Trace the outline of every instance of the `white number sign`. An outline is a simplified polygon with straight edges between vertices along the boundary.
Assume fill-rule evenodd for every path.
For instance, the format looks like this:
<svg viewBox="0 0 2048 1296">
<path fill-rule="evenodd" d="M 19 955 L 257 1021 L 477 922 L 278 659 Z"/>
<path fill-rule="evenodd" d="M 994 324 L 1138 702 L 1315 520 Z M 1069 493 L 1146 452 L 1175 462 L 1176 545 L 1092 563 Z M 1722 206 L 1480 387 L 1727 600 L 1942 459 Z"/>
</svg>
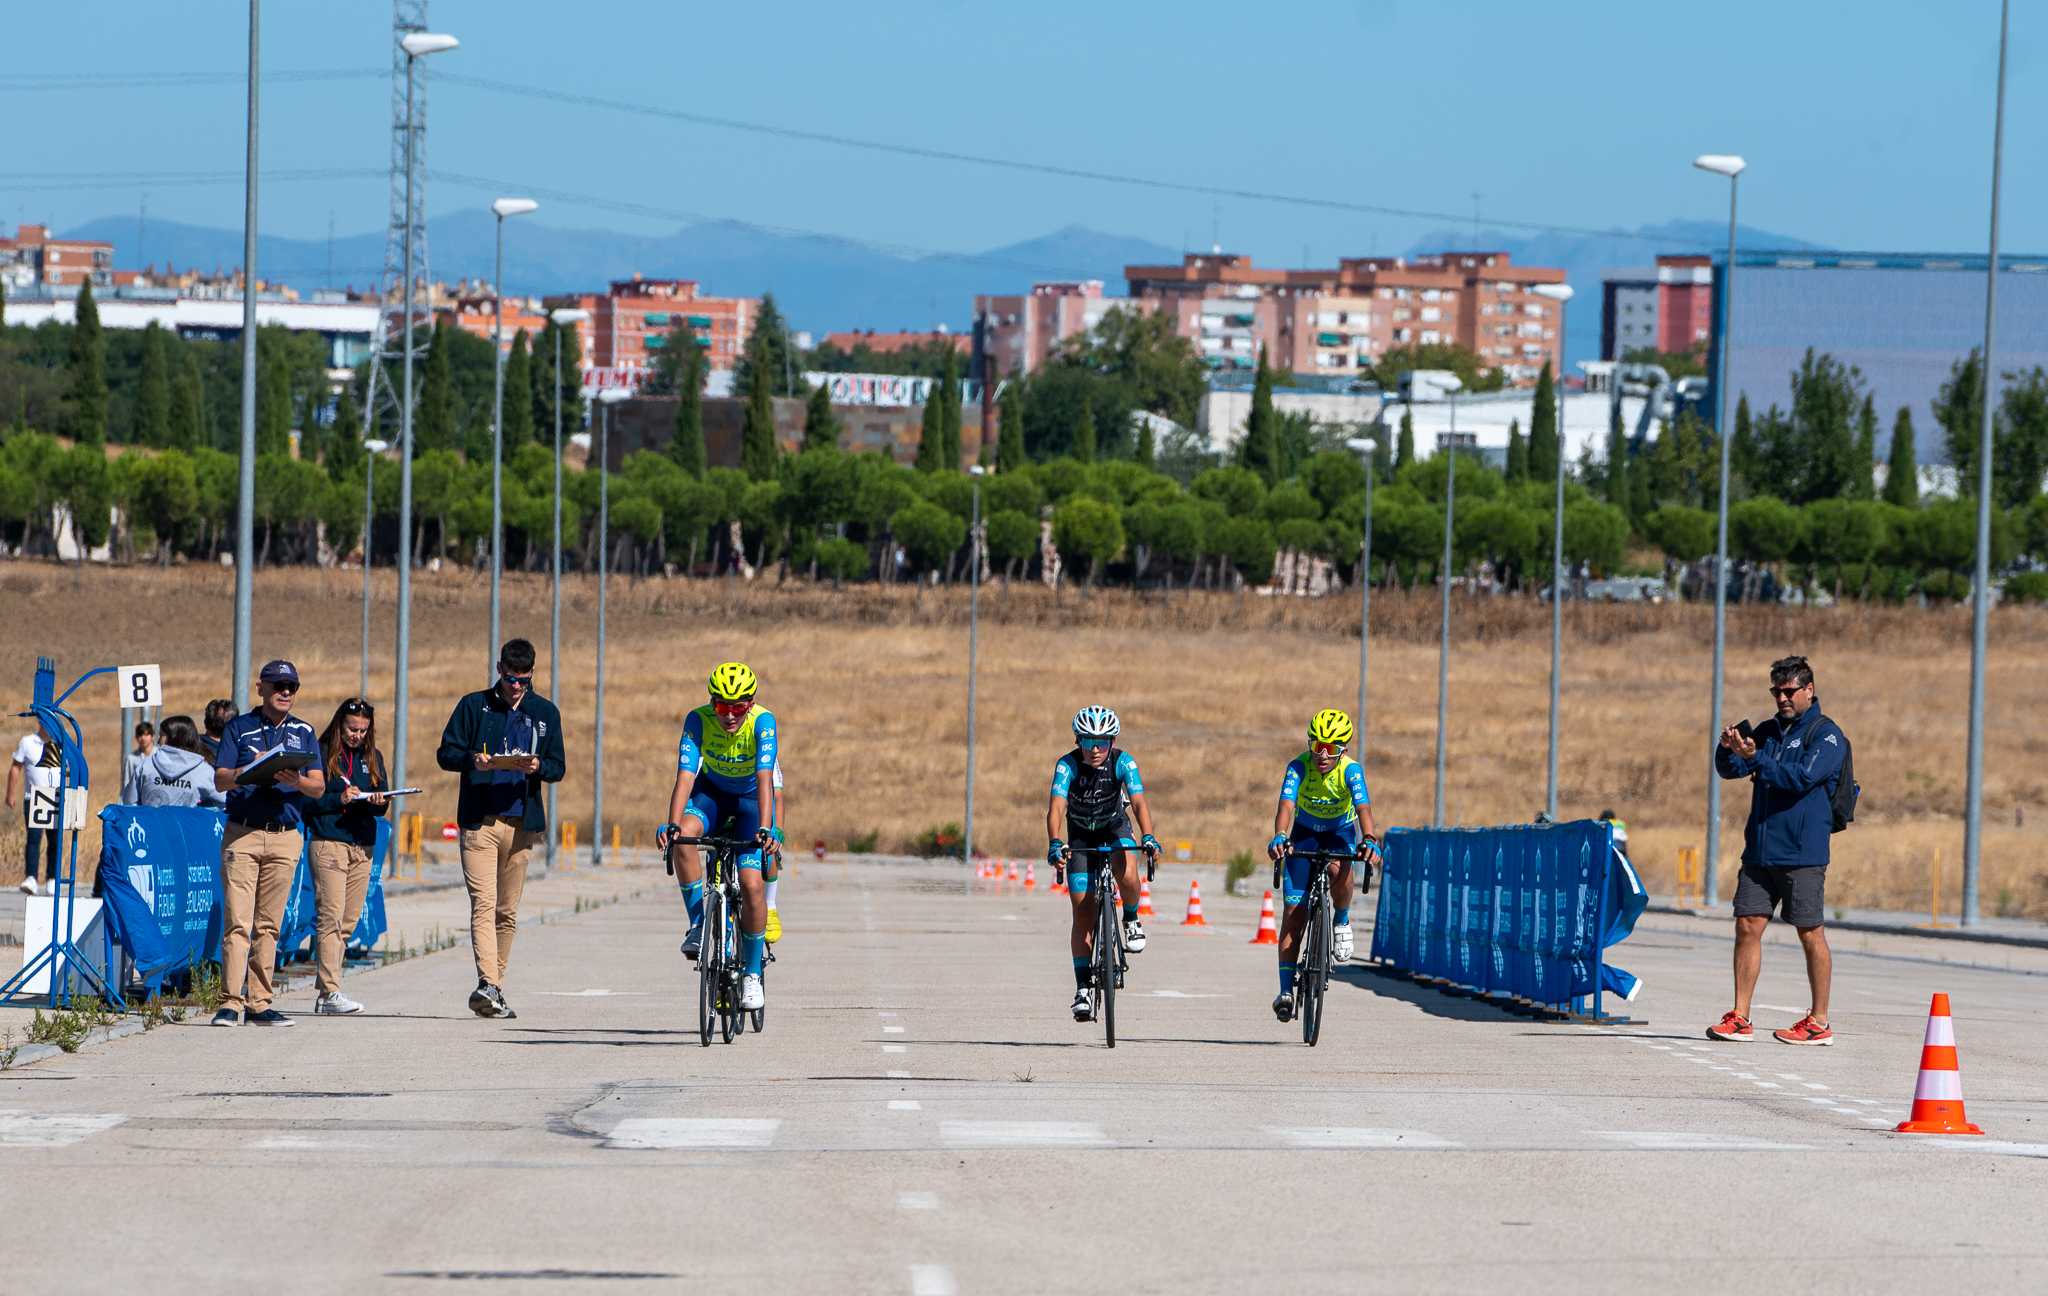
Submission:
<svg viewBox="0 0 2048 1296">
<path fill-rule="evenodd" d="M 160 666 L 156 664 L 121 666 L 117 671 L 120 693 L 120 702 L 123 707 L 154 707 L 162 704 L 162 690 Z"/>
<path fill-rule="evenodd" d="M 48 831 L 56 828 L 58 821 L 58 791 L 54 788 L 30 786 L 26 811 L 26 822 L 28 828 L 40 831 Z"/>
</svg>

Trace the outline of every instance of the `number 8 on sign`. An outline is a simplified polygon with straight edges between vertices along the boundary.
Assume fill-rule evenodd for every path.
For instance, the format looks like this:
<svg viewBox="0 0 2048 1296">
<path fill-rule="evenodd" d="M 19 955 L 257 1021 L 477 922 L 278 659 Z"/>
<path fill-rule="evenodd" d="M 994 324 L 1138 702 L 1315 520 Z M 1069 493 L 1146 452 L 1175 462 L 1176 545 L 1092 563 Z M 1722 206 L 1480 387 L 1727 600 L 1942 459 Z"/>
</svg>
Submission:
<svg viewBox="0 0 2048 1296">
<path fill-rule="evenodd" d="M 160 666 L 155 664 L 118 667 L 121 693 L 121 704 L 125 707 L 150 707 L 162 705 L 162 691 Z"/>
</svg>

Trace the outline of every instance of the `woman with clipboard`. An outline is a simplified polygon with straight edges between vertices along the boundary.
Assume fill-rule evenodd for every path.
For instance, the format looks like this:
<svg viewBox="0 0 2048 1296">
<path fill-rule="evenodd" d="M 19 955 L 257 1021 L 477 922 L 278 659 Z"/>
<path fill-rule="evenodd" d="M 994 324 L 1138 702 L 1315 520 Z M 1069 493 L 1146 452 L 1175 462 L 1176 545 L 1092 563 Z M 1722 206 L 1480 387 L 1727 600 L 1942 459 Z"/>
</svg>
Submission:
<svg viewBox="0 0 2048 1296">
<path fill-rule="evenodd" d="M 376 818 L 387 814 L 389 781 L 382 753 L 376 746 L 374 705 L 359 696 L 342 701 L 319 738 L 326 792 L 308 805 L 307 823 L 316 900 L 316 1015 L 344 1015 L 360 1012 L 364 1006 L 341 993 L 339 985 L 346 943 L 358 922 L 365 902 L 376 835 Z"/>
</svg>

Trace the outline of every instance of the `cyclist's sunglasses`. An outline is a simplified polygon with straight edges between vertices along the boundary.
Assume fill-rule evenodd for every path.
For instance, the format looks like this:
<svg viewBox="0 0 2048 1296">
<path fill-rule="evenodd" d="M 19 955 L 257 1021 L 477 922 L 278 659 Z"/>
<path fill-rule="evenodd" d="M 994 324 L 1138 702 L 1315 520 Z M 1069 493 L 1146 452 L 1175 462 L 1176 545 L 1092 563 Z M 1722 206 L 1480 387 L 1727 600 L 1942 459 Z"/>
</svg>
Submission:
<svg viewBox="0 0 2048 1296">
<path fill-rule="evenodd" d="M 1318 755 L 1333 756 L 1341 755 L 1345 752 L 1347 744 L 1339 743 L 1313 742 L 1312 747 L 1313 752 Z"/>
<path fill-rule="evenodd" d="M 359 698 L 352 698 L 345 701 L 341 707 L 342 713 L 349 716 L 355 716 L 374 717 L 375 711 L 373 705 L 365 699 Z"/>
<path fill-rule="evenodd" d="M 1099 750 L 1111 747 L 1113 739 L 1105 737 L 1083 737 L 1078 740 L 1078 745 L 1085 750 Z"/>
<path fill-rule="evenodd" d="M 741 716 L 751 709 L 754 701 L 750 698 L 734 701 L 714 700 L 712 704 L 714 711 L 721 715 L 734 716 Z"/>
</svg>

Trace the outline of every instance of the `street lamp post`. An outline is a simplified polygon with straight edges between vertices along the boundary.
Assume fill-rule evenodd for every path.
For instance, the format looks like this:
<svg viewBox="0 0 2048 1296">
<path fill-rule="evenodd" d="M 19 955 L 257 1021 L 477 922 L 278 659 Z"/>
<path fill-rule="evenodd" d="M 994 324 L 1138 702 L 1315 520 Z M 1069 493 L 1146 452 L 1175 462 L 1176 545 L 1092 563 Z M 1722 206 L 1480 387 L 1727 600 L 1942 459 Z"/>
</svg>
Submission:
<svg viewBox="0 0 2048 1296">
<path fill-rule="evenodd" d="M 2000 192 L 2009 0 L 2002 0 L 1994 139 L 1983 367 L 1984 382 L 1978 464 L 1978 504 L 1972 619 L 1970 706 L 1967 754 L 1965 842 L 1960 921 L 1967 927 L 1979 922 L 1979 868 L 1982 833 L 1983 739 L 1989 594 L 1989 559 L 1996 386 L 1994 360 L 1996 298 L 1999 248 Z"/>
<path fill-rule="evenodd" d="M 506 218 L 532 212 L 539 206 L 534 200 L 519 198 L 500 198 L 493 202 L 492 209 L 496 219 L 496 246 L 493 291 L 495 302 L 494 345 L 494 408 L 492 428 L 492 520 L 491 529 L 488 669 L 494 671 L 501 640 L 502 516 L 502 425 L 504 374 L 503 303 L 503 244 Z"/>
<path fill-rule="evenodd" d="M 372 536 L 374 521 L 373 496 L 373 470 L 376 457 L 389 448 L 389 443 L 379 439 L 368 439 L 363 444 L 365 455 L 365 519 L 362 539 L 363 587 L 360 676 L 358 696 L 367 699 L 370 643 L 372 546 Z"/>
<path fill-rule="evenodd" d="M 1563 539 L 1563 498 L 1565 451 L 1565 398 L 1563 363 L 1566 308 L 1575 291 L 1568 284 L 1537 284 L 1532 291 L 1558 303 L 1559 371 L 1555 388 L 1557 461 L 1555 479 L 1553 556 L 1551 657 L 1548 728 L 1546 814 L 1553 823 L 1558 817 L 1559 728 L 1561 684 L 1561 643 Z"/>
<path fill-rule="evenodd" d="M 401 37 L 400 45 L 406 55 L 405 174 L 402 308 L 404 312 L 400 442 L 400 498 L 398 536 L 396 638 L 394 657 L 393 747 L 392 785 L 404 787 L 406 774 L 409 696 L 409 660 L 412 547 L 412 485 L 414 389 L 413 379 L 414 287 L 414 192 L 417 134 L 413 111 L 418 59 L 457 48 L 459 42 L 452 35 L 417 32 Z"/>
<path fill-rule="evenodd" d="M 561 540 L 563 476 L 561 391 L 562 387 L 562 330 L 588 318 L 588 312 L 582 309 L 564 308 L 551 311 L 549 317 L 555 328 L 554 390 L 552 394 L 554 445 L 552 521 L 550 651 L 550 693 L 558 708 L 561 703 L 561 647 L 560 640 L 562 551 Z M 557 783 L 549 783 L 547 791 L 548 836 L 545 868 L 554 868 L 560 831 L 556 808 Z"/>
<path fill-rule="evenodd" d="M 1713 745 L 1719 741 L 1723 717 L 1726 601 L 1731 429 L 1728 420 L 1728 394 L 1731 384 L 1728 357 L 1732 317 L 1738 178 L 1747 163 L 1736 155 L 1701 155 L 1692 163 L 1696 168 L 1726 177 L 1730 181 L 1728 254 L 1719 286 L 1722 304 L 1716 381 L 1716 433 L 1720 444 L 1719 483 L 1717 495 L 1717 541 L 1714 574 L 1714 635 L 1713 639 L 1706 845 L 1702 884 L 1705 904 L 1717 904 L 1719 849 L 1721 822 L 1721 780 L 1714 766 Z"/>
<path fill-rule="evenodd" d="M 1453 536 L 1455 505 L 1456 427 L 1455 394 L 1463 384 L 1455 379 L 1438 380 L 1438 385 L 1447 386 L 1446 398 L 1450 404 L 1450 428 L 1447 465 L 1444 549 L 1440 573 L 1442 600 L 1440 644 L 1438 717 L 1437 722 L 1433 827 L 1441 828 L 1445 825 L 1446 755 L 1448 705 L 1448 675 L 1450 604 L 1453 556 Z"/>
<path fill-rule="evenodd" d="M 606 678 L 608 542 L 608 446 L 612 407 L 629 395 L 625 388 L 609 388 L 597 395 L 601 408 L 600 429 L 596 460 L 600 483 L 600 506 L 598 524 L 598 601 L 594 738 L 595 742 L 592 833 L 593 867 L 603 864 L 604 731 Z"/>
<path fill-rule="evenodd" d="M 963 862 L 970 865 L 973 861 L 976 753 L 976 694 L 978 671 L 978 591 L 981 580 L 981 479 L 987 471 L 978 464 L 969 468 L 971 483 L 971 522 L 969 538 L 970 562 L 970 622 L 967 693 L 967 740 L 965 790 L 965 820 L 963 834 Z M 972 891 L 972 875 L 970 871 L 965 876 L 966 887 Z"/>
<path fill-rule="evenodd" d="M 239 445 L 233 634 L 230 696 L 239 710 L 246 700 L 251 666 L 254 549 L 253 518 L 255 492 L 257 347 L 256 304 L 256 258 L 258 215 L 258 163 L 260 60 L 260 0 L 250 0 L 247 88 L 241 416 Z"/>
<path fill-rule="evenodd" d="M 1371 528 L 1375 469 L 1374 458 L 1379 444 L 1372 438 L 1348 438 L 1345 446 L 1361 456 L 1366 477 L 1361 564 L 1359 570 L 1361 596 L 1360 629 L 1360 660 L 1354 745 L 1360 765 L 1365 765 L 1366 746 L 1368 646 L 1371 579 Z"/>
</svg>

